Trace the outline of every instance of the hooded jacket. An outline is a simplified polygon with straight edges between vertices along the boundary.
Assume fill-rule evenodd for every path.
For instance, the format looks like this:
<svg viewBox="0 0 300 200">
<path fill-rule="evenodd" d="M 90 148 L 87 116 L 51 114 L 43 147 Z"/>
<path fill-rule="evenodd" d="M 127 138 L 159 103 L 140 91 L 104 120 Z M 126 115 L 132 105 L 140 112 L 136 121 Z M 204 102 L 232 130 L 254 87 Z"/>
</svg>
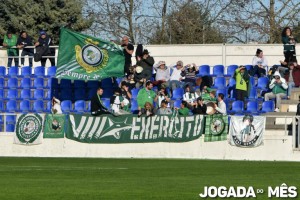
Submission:
<svg viewBox="0 0 300 200">
<path fill-rule="evenodd" d="M 282 93 L 286 93 L 288 86 L 285 79 L 282 77 L 281 76 L 279 72 L 277 71 L 276 71 L 273 76 L 273 80 L 272 78 L 270 85 L 269 83 L 269 88 L 272 89 L 272 93 L 277 94 Z M 275 76 L 279 76 L 280 78 L 281 83 L 276 83 L 276 81 Z"/>
</svg>

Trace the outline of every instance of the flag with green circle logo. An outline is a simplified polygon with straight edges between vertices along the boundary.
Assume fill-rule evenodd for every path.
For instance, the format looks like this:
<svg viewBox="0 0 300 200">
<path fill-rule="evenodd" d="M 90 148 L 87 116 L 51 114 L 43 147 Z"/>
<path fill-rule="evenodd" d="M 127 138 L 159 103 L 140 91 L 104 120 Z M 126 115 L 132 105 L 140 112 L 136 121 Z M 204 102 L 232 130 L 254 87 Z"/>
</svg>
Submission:
<svg viewBox="0 0 300 200">
<path fill-rule="evenodd" d="M 122 47 L 112 42 L 107 41 L 94 37 L 78 33 L 65 28 L 61 28 L 60 36 L 58 57 L 57 66 L 56 78 L 70 79 L 75 80 L 99 80 L 110 77 L 120 77 L 124 76 L 124 67 L 125 59 Z"/>
<path fill-rule="evenodd" d="M 207 115 L 205 118 L 205 135 L 204 140 L 205 142 L 222 141 L 227 140 L 228 128 L 228 116 L 220 114 L 215 114 L 213 115 Z"/>
<path fill-rule="evenodd" d="M 43 135 L 41 134 L 43 127 L 43 120 L 44 116 L 43 115 L 30 113 L 31 114 L 18 114 L 17 116 L 17 120 L 14 138 L 14 143 L 17 144 L 23 144 L 27 145 L 40 144 L 42 143 Z"/>
</svg>

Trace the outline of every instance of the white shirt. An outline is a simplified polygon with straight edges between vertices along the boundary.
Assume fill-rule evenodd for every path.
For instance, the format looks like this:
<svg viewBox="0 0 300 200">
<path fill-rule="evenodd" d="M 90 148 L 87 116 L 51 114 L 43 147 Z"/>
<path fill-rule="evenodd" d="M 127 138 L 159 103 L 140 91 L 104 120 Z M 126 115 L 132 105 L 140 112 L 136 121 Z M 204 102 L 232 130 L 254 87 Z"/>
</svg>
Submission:
<svg viewBox="0 0 300 200">
<path fill-rule="evenodd" d="M 173 70 L 172 74 L 170 78 L 170 80 L 174 80 L 181 81 L 178 79 L 182 78 L 183 79 L 185 78 L 181 76 L 181 71 L 182 73 L 181 67 L 178 71 L 177 67 L 174 67 Z"/>
<path fill-rule="evenodd" d="M 266 58 L 263 56 L 262 58 L 255 56 L 252 61 L 252 65 L 254 66 L 257 65 L 261 65 L 265 67 L 268 66 L 268 62 Z"/>
<path fill-rule="evenodd" d="M 216 110 L 220 113 L 224 115 L 226 115 L 226 111 L 227 113 L 226 109 L 226 105 L 224 101 L 223 100 L 219 102 L 218 103 L 218 107 L 216 107 Z"/>
<path fill-rule="evenodd" d="M 192 103 L 193 102 L 199 97 L 197 93 L 193 93 L 187 92 L 183 95 L 183 100 L 187 101 L 188 103 Z"/>
<path fill-rule="evenodd" d="M 52 113 L 55 114 L 62 114 L 61 105 L 59 103 L 55 103 L 52 108 Z M 54 113 L 54 110 L 56 110 L 56 113 Z"/>
</svg>

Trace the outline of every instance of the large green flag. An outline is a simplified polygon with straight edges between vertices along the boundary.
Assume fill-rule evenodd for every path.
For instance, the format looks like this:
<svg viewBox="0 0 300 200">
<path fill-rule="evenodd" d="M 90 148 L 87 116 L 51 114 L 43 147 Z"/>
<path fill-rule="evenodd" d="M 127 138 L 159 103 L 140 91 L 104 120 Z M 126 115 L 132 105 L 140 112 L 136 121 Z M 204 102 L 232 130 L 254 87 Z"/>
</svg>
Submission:
<svg viewBox="0 0 300 200">
<path fill-rule="evenodd" d="M 44 138 L 64 138 L 64 134 L 65 120 L 66 116 L 63 114 L 47 114 L 45 118 L 44 127 Z"/>
<path fill-rule="evenodd" d="M 109 77 L 120 77 L 124 75 L 124 64 L 125 60 L 122 48 L 114 43 L 102 40 L 101 39 L 86 35 L 71 31 L 61 27 L 60 40 L 56 77 L 66 79 L 89 80 L 98 80 L 103 79 Z"/>
</svg>

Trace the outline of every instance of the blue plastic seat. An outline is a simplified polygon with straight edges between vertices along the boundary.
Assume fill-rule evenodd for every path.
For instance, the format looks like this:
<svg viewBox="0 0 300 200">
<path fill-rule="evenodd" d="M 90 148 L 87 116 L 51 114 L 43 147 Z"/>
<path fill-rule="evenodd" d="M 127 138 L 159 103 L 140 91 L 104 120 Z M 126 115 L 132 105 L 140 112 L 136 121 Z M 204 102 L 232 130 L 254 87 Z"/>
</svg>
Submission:
<svg viewBox="0 0 300 200">
<path fill-rule="evenodd" d="M 228 82 L 228 83 L 227 87 L 230 88 L 235 88 L 236 84 L 236 80 L 234 78 L 230 78 Z"/>
<path fill-rule="evenodd" d="M 174 100 L 181 99 L 183 98 L 184 91 L 183 88 L 175 88 L 177 89 L 173 90 L 172 98 L 170 99 Z"/>
<path fill-rule="evenodd" d="M 27 77 L 23 77 L 25 78 L 22 78 L 20 84 L 20 88 L 24 89 L 28 89 L 31 88 L 31 79 Z"/>
<path fill-rule="evenodd" d="M 260 112 L 263 113 L 274 112 L 274 108 L 275 106 L 274 101 L 270 100 L 268 101 L 264 101 L 262 104 L 262 108 Z"/>
<path fill-rule="evenodd" d="M 61 108 L 63 113 L 66 114 L 70 113 L 72 110 L 72 102 L 69 100 L 65 100 L 61 102 Z"/>
<path fill-rule="evenodd" d="M 246 68 L 248 72 L 252 70 L 253 66 L 250 64 L 246 65 L 243 66 Z"/>
<path fill-rule="evenodd" d="M 48 75 L 44 76 L 48 78 L 55 77 L 57 68 L 56 66 L 51 66 L 47 68 L 47 74 Z"/>
<path fill-rule="evenodd" d="M 213 84 L 212 88 L 219 88 L 219 89 L 227 87 L 226 86 L 226 78 L 224 77 L 216 77 L 214 81 L 214 86 Z"/>
<path fill-rule="evenodd" d="M 18 76 L 18 72 L 19 68 L 15 66 L 11 67 L 8 69 L 8 71 L 7 77 L 10 77 L 8 78 L 13 77 L 17 77 Z"/>
<path fill-rule="evenodd" d="M 246 113 L 258 113 L 258 102 L 256 101 L 249 101 L 247 104 L 247 108 L 245 112 Z"/>
<path fill-rule="evenodd" d="M 135 88 L 131 90 L 132 98 L 135 99 L 137 98 L 138 93 L 140 89 Z"/>
<path fill-rule="evenodd" d="M 5 94 L 3 89 L 0 89 L 0 100 L 6 99 L 5 98 L 4 94 L 5 96 Z"/>
<path fill-rule="evenodd" d="M 110 109 L 110 99 L 103 99 L 103 101 L 102 101 L 104 106 L 108 109 Z"/>
<path fill-rule="evenodd" d="M 68 100 L 73 100 L 73 94 L 71 88 L 63 88 L 60 90 L 60 94 L 59 98 L 61 101 Z"/>
<path fill-rule="evenodd" d="M 7 115 L 6 118 L 6 130 L 4 131 L 9 132 L 14 132 L 16 121 L 16 116 L 14 115 Z"/>
<path fill-rule="evenodd" d="M 6 76 L 6 67 L 2 66 L 0 66 L 0 76 L 1 78 Z"/>
<path fill-rule="evenodd" d="M 6 112 L 12 113 L 17 112 L 17 101 L 15 100 L 8 100 L 6 103 Z"/>
<path fill-rule="evenodd" d="M 247 99 L 250 100 L 258 99 L 257 98 L 257 91 L 255 87 L 252 87 L 250 90 L 249 95 Z"/>
<path fill-rule="evenodd" d="M 0 89 L 3 89 L 5 86 L 5 82 L 4 78 L 0 78 Z"/>
<path fill-rule="evenodd" d="M 182 100 L 175 100 L 173 104 L 173 107 L 176 108 L 181 108 L 181 104 Z"/>
<path fill-rule="evenodd" d="M 44 100 L 51 100 L 52 98 L 52 94 L 51 90 L 48 90 L 46 93 L 46 97 L 45 95 Z"/>
<path fill-rule="evenodd" d="M 87 87 L 90 88 L 97 88 L 95 89 L 99 88 L 100 84 L 100 82 L 98 81 L 88 81 L 87 83 Z"/>
<path fill-rule="evenodd" d="M 134 114 L 138 114 L 138 105 L 137 100 L 133 99 L 131 102 L 131 112 Z"/>
<path fill-rule="evenodd" d="M 259 78 L 258 79 L 257 86 L 256 87 L 262 90 L 267 90 L 268 89 L 269 79 L 266 77 L 261 77 Z"/>
<path fill-rule="evenodd" d="M 26 100 L 27 98 L 27 100 L 31 98 L 31 90 L 29 89 L 22 89 L 20 93 L 20 100 Z"/>
<path fill-rule="evenodd" d="M 32 75 L 32 68 L 29 66 L 25 66 L 21 68 L 21 73 L 20 77 L 23 77 L 21 78 L 26 77 L 31 77 Z"/>
<path fill-rule="evenodd" d="M 213 76 L 224 76 L 224 65 L 215 65 L 213 68 Z"/>
<path fill-rule="evenodd" d="M 235 101 L 232 103 L 232 108 L 229 112 L 230 114 L 234 114 L 243 113 L 244 109 L 244 102 L 239 100 Z"/>
<path fill-rule="evenodd" d="M 37 89 L 45 88 L 44 87 L 44 78 L 35 78 L 33 82 L 33 87 Z"/>
<path fill-rule="evenodd" d="M 202 65 L 199 67 L 199 71 L 197 76 L 203 77 L 201 76 L 206 76 L 210 75 L 210 66 L 208 65 Z"/>
<path fill-rule="evenodd" d="M 74 80 L 74 87 L 75 89 L 80 88 L 86 88 L 86 84 L 85 81 L 81 80 Z"/>
<path fill-rule="evenodd" d="M 43 113 L 44 111 L 44 105 L 43 100 L 35 100 L 33 104 L 33 106 L 32 111 L 36 113 Z"/>
<path fill-rule="evenodd" d="M 22 113 L 29 113 L 31 109 L 30 108 L 30 101 L 28 100 L 22 100 L 20 103 L 20 107 L 19 111 Z"/>
<path fill-rule="evenodd" d="M 250 77 L 249 81 L 251 85 L 251 87 L 255 87 L 255 78 L 251 76 Z"/>
<path fill-rule="evenodd" d="M 45 76 L 45 67 L 43 66 L 38 66 L 34 68 L 34 77 L 40 77 L 44 78 Z"/>
<path fill-rule="evenodd" d="M 120 77 L 116 79 L 118 86 L 119 86 L 123 79 L 124 78 Z"/>
<path fill-rule="evenodd" d="M 4 110 L 4 105 L 3 101 L 0 101 L 0 112 L 3 112 Z M 1 116 L 1 115 L 0 114 L 0 116 Z M 2 119 L 2 118 L 1 117 L 1 119 Z"/>
<path fill-rule="evenodd" d="M 61 85 L 59 85 L 61 89 L 64 88 L 66 88 L 70 90 L 72 86 L 71 81 L 72 80 L 66 79 L 61 79 L 60 84 Z"/>
<path fill-rule="evenodd" d="M 102 80 L 101 81 L 101 87 L 104 88 L 112 88 L 114 85 L 112 78 L 106 78 Z"/>
<path fill-rule="evenodd" d="M 230 65 L 228 66 L 227 67 L 227 71 L 226 76 L 231 77 L 234 75 L 235 71 L 238 67 L 238 65 Z"/>
<path fill-rule="evenodd" d="M 13 99 L 17 99 L 18 97 L 18 90 L 16 89 L 8 89 L 7 94 L 5 98 L 6 99 L 10 100 Z"/>
<path fill-rule="evenodd" d="M 12 89 L 13 88 L 17 88 L 18 86 L 18 79 L 14 77 L 12 78 L 8 78 L 7 83 L 7 84 L 6 88 Z"/>
<path fill-rule="evenodd" d="M 44 97 L 44 90 L 42 89 L 36 89 L 34 90 L 33 99 L 36 100 L 42 100 Z"/>
<path fill-rule="evenodd" d="M 75 101 L 80 100 L 85 100 L 86 98 L 86 89 L 84 88 L 77 88 L 75 89 L 74 90 L 74 99 Z"/>
<path fill-rule="evenodd" d="M 59 88 L 58 79 L 54 78 L 49 78 L 47 82 L 48 82 L 47 85 L 47 87 L 57 89 Z"/>
<path fill-rule="evenodd" d="M 85 111 L 85 101 L 83 100 L 77 100 L 79 101 L 75 101 L 74 106 L 74 112 L 77 113 L 84 113 Z"/>
</svg>

